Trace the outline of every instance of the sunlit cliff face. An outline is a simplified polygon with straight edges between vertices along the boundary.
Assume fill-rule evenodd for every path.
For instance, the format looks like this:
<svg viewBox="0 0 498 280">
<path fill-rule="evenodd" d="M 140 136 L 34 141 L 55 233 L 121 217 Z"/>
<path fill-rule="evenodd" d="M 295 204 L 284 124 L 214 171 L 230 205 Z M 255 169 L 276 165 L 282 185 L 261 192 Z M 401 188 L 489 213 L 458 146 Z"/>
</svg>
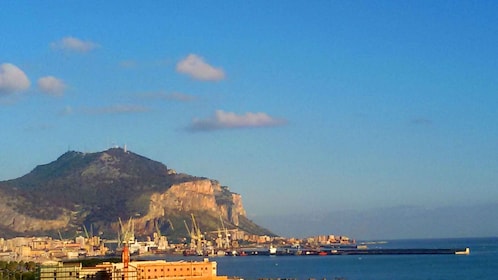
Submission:
<svg viewBox="0 0 498 280">
<path fill-rule="evenodd" d="M 229 221 L 235 225 L 239 225 L 239 216 L 246 216 L 246 212 L 243 207 L 241 195 L 232 193 L 230 194 L 231 202 L 224 204 L 219 204 L 215 197 L 220 194 L 223 190 L 218 182 L 207 179 L 182 183 L 171 186 L 168 190 L 162 193 L 155 193 L 150 196 L 150 204 L 148 213 L 144 216 L 135 220 L 136 224 L 135 226 L 138 231 L 145 228 L 147 223 L 155 219 L 163 217 L 168 213 L 175 212 L 187 212 L 187 213 L 200 211 L 209 212 L 216 217 L 219 215 L 225 220 Z"/>
</svg>

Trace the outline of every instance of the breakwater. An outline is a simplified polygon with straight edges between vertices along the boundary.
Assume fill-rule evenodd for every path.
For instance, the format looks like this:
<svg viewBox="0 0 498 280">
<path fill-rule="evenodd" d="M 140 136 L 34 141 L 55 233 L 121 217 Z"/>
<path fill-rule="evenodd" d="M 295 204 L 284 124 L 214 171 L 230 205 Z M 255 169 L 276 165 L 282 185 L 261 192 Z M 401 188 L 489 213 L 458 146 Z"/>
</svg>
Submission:
<svg viewBox="0 0 498 280">
<path fill-rule="evenodd" d="M 257 280 L 263 278 L 281 279 L 285 278 L 289 279 L 306 280 L 313 278 L 317 280 L 325 279 L 330 280 L 340 279 L 357 280 L 363 279 L 376 280 L 394 279 L 399 280 L 426 279 L 467 279 L 496 280 L 498 273 L 498 238 L 463 238 L 461 239 L 434 239 L 412 240 L 392 240 L 384 244 L 371 244 L 370 249 L 377 249 L 381 247 L 385 249 L 416 248 L 452 248 L 456 249 L 470 247 L 470 255 L 438 254 L 368 255 L 330 255 L 326 256 L 310 255 L 273 257 L 269 256 L 226 257 L 214 258 L 218 265 L 218 275 L 235 275 L 247 280 Z M 334 248 L 326 248 L 330 250 Z"/>
<path fill-rule="evenodd" d="M 376 249 L 342 249 L 320 250 L 278 250 L 273 253 L 267 251 L 255 250 L 257 251 L 246 250 L 242 251 L 237 255 L 242 256 L 266 256 L 270 255 L 281 256 L 309 256 L 318 255 L 322 256 L 331 255 L 441 255 L 445 254 L 464 255 L 470 255 L 470 248 L 425 248 L 414 248 L 394 249 L 390 248 Z"/>
</svg>

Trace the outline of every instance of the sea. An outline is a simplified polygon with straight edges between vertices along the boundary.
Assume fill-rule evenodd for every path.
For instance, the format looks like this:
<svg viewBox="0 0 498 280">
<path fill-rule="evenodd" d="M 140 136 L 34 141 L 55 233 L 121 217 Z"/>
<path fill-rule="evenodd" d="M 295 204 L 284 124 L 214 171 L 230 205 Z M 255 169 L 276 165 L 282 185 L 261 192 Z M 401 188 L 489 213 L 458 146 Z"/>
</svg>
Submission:
<svg viewBox="0 0 498 280">
<path fill-rule="evenodd" d="M 498 237 L 490 238 L 427 239 L 392 240 L 377 242 L 369 242 L 368 248 L 470 248 L 470 255 L 344 255 L 312 256 L 253 256 L 235 257 L 231 256 L 217 257 L 211 257 L 210 261 L 217 261 L 218 275 L 225 275 L 231 277 L 237 277 L 248 280 L 267 279 L 339 280 L 357 280 L 370 279 L 374 280 L 397 279 L 402 280 L 417 279 L 433 279 L 438 280 L 453 279 L 498 279 Z M 197 257 L 183 257 L 184 260 L 201 260 Z M 169 260 L 173 257 L 164 256 L 164 259 Z"/>
</svg>

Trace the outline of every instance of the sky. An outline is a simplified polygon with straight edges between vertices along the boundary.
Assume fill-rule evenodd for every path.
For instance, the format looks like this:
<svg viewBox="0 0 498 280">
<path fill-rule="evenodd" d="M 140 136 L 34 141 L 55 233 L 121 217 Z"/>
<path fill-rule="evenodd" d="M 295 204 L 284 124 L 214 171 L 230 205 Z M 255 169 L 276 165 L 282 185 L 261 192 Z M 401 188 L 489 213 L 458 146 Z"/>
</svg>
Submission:
<svg viewBox="0 0 498 280">
<path fill-rule="evenodd" d="M 0 180 L 14 179 L 31 171 L 35 166 L 53 161 L 67 151 L 98 152 L 114 146 L 126 146 L 131 151 L 163 163 L 179 172 L 215 179 L 241 195 L 249 217 L 255 220 L 298 213 L 321 213 L 346 210 L 363 211 L 393 207 L 453 207 L 459 205 L 485 205 L 498 203 L 498 49 L 498 3 L 494 1 L 107 1 L 7 1 L 0 2 Z"/>
</svg>

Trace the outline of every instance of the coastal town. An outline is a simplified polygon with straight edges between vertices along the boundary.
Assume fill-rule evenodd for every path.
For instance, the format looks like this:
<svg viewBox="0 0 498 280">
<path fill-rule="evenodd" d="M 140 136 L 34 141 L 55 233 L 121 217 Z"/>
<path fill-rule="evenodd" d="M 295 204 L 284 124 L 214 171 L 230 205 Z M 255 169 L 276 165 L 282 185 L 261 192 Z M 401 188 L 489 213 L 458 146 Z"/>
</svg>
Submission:
<svg viewBox="0 0 498 280">
<path fill-rule="evenodd" d="M 271 248 L 318 248 L 329 245 L 356 246 L 355 241 L 346 236 L 324 235 L 302 238 L 291 238 L 251 235 L 233 230 L 226 235 L 216 235 L 211 238 L 207 235 L 201 239 L 189 238 L 185 237 L 181 242 L 170 242 L 166 236 L 154 235 L 140 242 L 132 236 L 127 241 L 102 239 L 98 236 L 77 236 L 73 239 L 60 239 L 47 236 L 17 237 L 8 239 L 0 238 L 0 260 L 7 261 L 34 261 L 40 263 L 47 261 L 56 261 L 87 258 L 92 257 L 106 257 L 119 256 L 125 243 L 132 256 L 162 255 L 207 256 L 224 256 L 228 255 L 237 256 L 249 251 L 263 253 L 270 253 Z"/>
<path fill-rule="evenodd" d="M 283 250 L 302 248 L 310 252 L 313 247 L 316 253 L 323 246 L 355 246 L 354 241 L 344 236 L 326 235 L 311 237 L 303 239 L 253 235 L 235 230 L 225 231 L 225 236 L 220 232 L 216 234 L 203 234 L 198 238 L 193 235 L 178 242 L 170 242 L 167 237 L 156 233 L 152 236 L 143 241 L 138 241 L 133 234 L 125 235 L 125 239 L 113 240 L 104 239 L 97 236 L 90 236 L 85 229 L 86 236 L 79 235 L 73 239 L 54 238 L 49 236 L 17 237 L 8 239 L 0 238 L 0 280 L 36 280 L 76 280 L 80 279 L 111 280 L 179 279 L 214 280 L 225 280 L 233 277 L 217 275 L 217 263 L 213 258 L 228 256 L 244 256 L 248 254 L 272 255 Z M 165 261 L 168 255 L 188 259 L 177 261 Z M 81 264 L 89 260 L 97 260 L 97 264 L 90 266 Z M 202 260 L 187 258 L 190 256 L 202 257 Z"/>
</svg>

